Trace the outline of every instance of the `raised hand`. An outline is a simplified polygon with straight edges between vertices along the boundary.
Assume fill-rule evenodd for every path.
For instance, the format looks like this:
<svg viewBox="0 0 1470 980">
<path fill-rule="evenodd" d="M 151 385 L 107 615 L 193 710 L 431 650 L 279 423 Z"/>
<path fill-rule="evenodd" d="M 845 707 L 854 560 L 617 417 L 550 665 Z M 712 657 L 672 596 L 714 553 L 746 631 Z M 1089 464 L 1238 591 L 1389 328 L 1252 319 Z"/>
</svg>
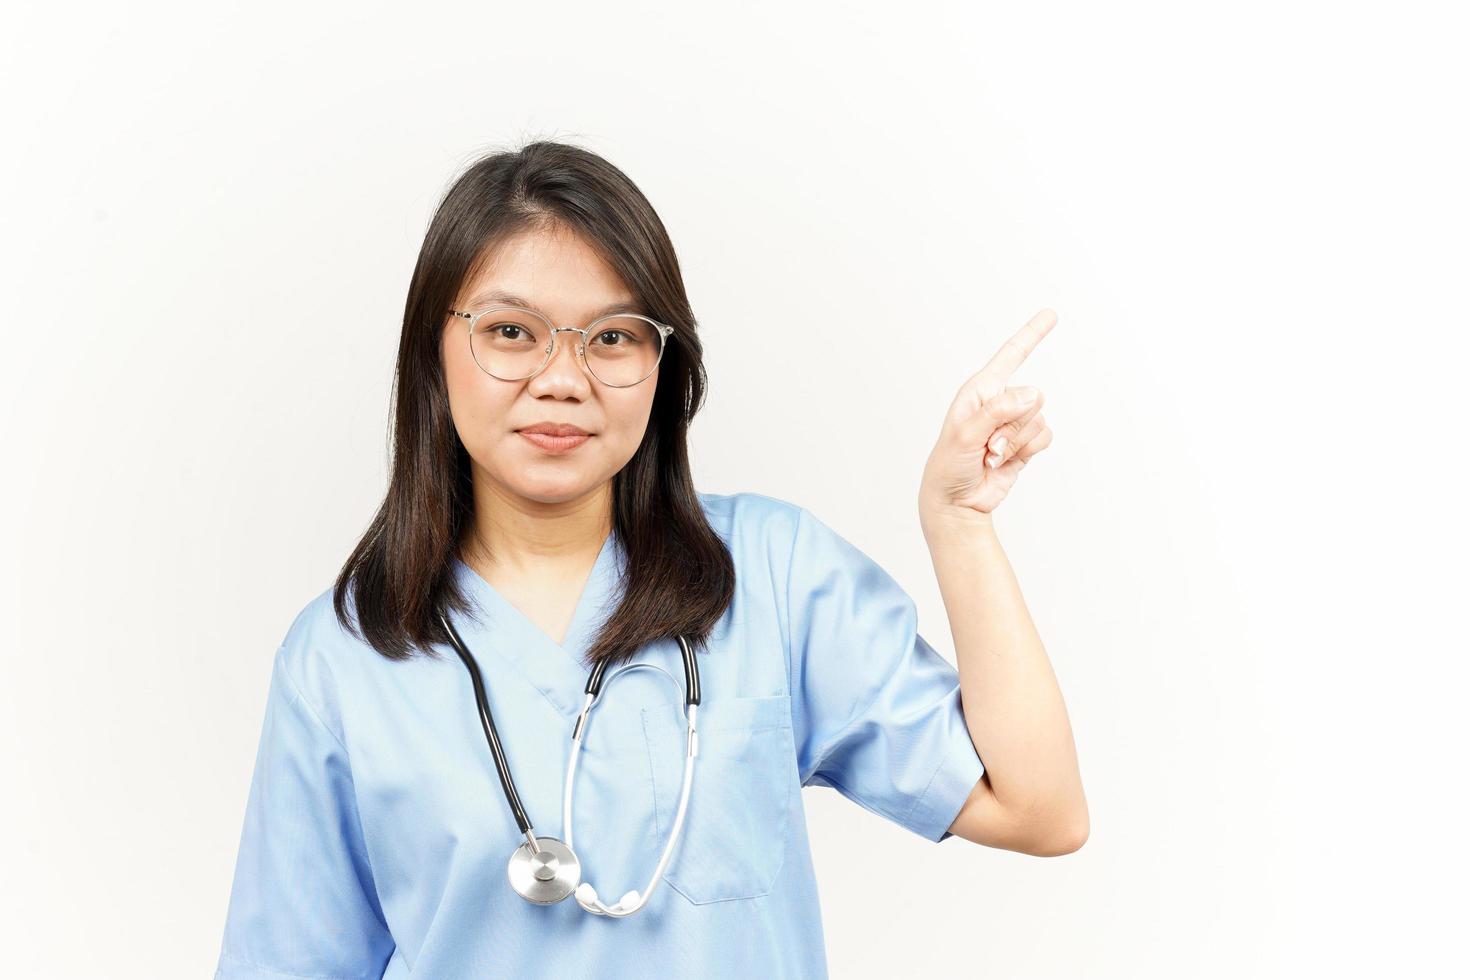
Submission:
<svg viewBox="0 0 1470 980">
<path fill-rule="evenodd" d="M 937 513 L 954 506 L 989 515 L 1007 494 L 1027 462 L 1050 443 L 1053 437 L 1041 414 L 1042 393 L 1034 387 L 1006 387 L 1011 376 L 1056 322 L 1056 313 L 1046 307 L 1003 344 L 986 365 L 964 383 L 949 408 L 936 445 L 926 464 L 920 490 L 920 512 Z"/>
</svg>

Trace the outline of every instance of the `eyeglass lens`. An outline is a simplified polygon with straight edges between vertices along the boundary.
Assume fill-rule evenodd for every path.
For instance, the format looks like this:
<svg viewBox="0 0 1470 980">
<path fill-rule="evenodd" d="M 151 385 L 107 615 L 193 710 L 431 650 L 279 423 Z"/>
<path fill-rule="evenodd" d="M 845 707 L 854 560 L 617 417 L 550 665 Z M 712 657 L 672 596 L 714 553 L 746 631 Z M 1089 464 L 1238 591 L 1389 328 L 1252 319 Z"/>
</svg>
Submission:
<svg viewBox="0 0 1470 980">
<path fill-rule="evenodd" d="M 504 308 L 485 313 L 475 322 L 471 336 L 472 354 L 482 370 L 502 380 L 521 380 L 534 374 L 548 358 L 552 332 L 547 321 L 531 311 L 512 308 Z M 659 363 L 664 337 L 652 322 L 633 316 L 614 316 L 600 321 L 588 337 L 584 352 L 586 364 L 596 378 L 609 386 L 627 386 L 646 379 Z M 560 342 L 580 340 L 575 334 L 562 333 Z"/>
</svg>

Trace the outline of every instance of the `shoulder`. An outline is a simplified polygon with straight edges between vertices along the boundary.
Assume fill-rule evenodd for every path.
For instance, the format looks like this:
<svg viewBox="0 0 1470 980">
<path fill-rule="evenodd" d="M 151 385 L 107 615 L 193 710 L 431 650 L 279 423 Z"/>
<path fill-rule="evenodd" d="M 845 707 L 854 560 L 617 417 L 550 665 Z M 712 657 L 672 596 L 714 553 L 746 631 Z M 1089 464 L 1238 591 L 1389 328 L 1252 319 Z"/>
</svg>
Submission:
<svg viewBox="0 0 1470 980">
<path fill-rule="evenodd" d="M 727 543 L 744 579 L 768 578 L 771 584 L 802 594 L 821 589 L 835 576 L 853 578 L 864 584 L 887 577 L 882 568 L 860 548 L 804 506 L 777 497 L 754 492 L 716 494 L 700 492 L 699 497 L 712 525 Z M 757 566 L 763 566 L 770 571 L 756 574 Z"/>
<path fill-rule="evenodd" d="M 746 541 L 754 539 L 769 543 L 778 551 L 783 545 L 782 559 L 793 559 L 812 549 L 834 552 L 845 558 L 865 557 L 853 543 L 805 506 L 770 495 L 748 491 L 729 494 L 699 492 L 698 496 L 712 525 L 732 544 L 737 536 Z"/>
<path fill-rule="evenodd" d="M 326 726 L 341 738 L 342 728 L 340 710 L 343 684 L 350 684 L 384 658 L 342 624 L 335 611 L 333 588 L 329 586 L 308 600 L 295 614 L 285 632 L 275 657 L 274 671 L 282 674 L 290 689 L 308 704 Z M 354 623 L 355 611 L 349 598 L 347 607 L 348 621 Z"/>
<path fill-rule="evenodd" d="M 805 509 L 798 504 L 769 495 L 748 491 L 722 494 L 699 491 L 697 495 L 711 525 L 732 549 L 747 553 L 752 547 L 775 556 L 778 552 L 783 561 L 788 558 Z"/>
</svg>

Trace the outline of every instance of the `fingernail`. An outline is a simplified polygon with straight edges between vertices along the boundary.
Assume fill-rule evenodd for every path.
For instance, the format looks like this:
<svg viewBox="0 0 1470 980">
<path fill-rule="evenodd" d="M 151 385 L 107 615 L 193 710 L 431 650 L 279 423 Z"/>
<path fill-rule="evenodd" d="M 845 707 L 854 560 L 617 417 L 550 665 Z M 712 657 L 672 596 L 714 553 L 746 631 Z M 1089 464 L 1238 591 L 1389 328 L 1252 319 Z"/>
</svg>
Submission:
<svg viewBox="0 0 1470 980">
<path fill-rule="evenodd" d="M 1028 406 L 1034 403 L 1037 399 L 1037 392 L 1035 388 L 1025 390 L 1021 397 L 1021 404 Z"/>
<path fill-rule="evenodd" d="M 991 453 L 986 460 L 988 466 L 992 468 L 998 467 L 1000 465 L 1002 458 L 1000 455 Z"/>
<path fill-rule="evenodd" d="M 992 442 L 991 447 L 994 453 L 1003 455 L 1009 442 L 1005 436 L 1000 436 Z"/>
</svg>

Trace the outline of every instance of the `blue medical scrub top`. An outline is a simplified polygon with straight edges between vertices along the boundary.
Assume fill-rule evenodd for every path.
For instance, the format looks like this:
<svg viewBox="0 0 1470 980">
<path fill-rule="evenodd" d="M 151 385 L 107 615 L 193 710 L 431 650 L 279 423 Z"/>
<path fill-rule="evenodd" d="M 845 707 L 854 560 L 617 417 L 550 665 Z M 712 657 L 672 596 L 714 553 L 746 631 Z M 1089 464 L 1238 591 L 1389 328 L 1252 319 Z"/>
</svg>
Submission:
<svg viewBox="0 0 1470 980">
<path fill-rule="evenodd" d="M 963 719 L 957 671 L 917 633 L 914 601 L 879 565 L 800 506 L 749 492 L 697 495 L 713 527 L 731 549 L 737 574 L 735 598 L 700 656 L 699 750 L 682 838 L 648 906 L 623 919 L 589 914 L 571 897 L 550 907 L 532 904 L 510 889 L 506 861 L 524 840 L 510 812 L 482 729 L 467 668 L 447 643 L 439 660 L 389 661 L 338 625 L 328 588 L 298 613 L 275 656 L 218 964 L 216 979 L 582 977 L 810 978 L 827 976 L 824 940 L 801 793 L 804 786 L 824 786 L 931 841 L 941 841 L 984 770 Z M 649 645 L 636 658 L 663 666 L 676 681 L 642 668 L 610 679 L 590 718 L 577 774 L 572 830 L 584 877 L 607 903 L 646 885 L 667 840 L 677 802 L 685 749 L 680 649 L 673 639 Z M 615 532 L 604 542 L 563 643 L 558 645 L 467 565 L 456 560 L 455 573 L 474 599 L 479 620 L 456 615 L 452 621 L 477 660 L 512 776 L 537 834 L 562 837 L 562 792 L 572 725 L 584 702 L 584 655 L 614 603 L 625 554 Z"/>
</svg>

